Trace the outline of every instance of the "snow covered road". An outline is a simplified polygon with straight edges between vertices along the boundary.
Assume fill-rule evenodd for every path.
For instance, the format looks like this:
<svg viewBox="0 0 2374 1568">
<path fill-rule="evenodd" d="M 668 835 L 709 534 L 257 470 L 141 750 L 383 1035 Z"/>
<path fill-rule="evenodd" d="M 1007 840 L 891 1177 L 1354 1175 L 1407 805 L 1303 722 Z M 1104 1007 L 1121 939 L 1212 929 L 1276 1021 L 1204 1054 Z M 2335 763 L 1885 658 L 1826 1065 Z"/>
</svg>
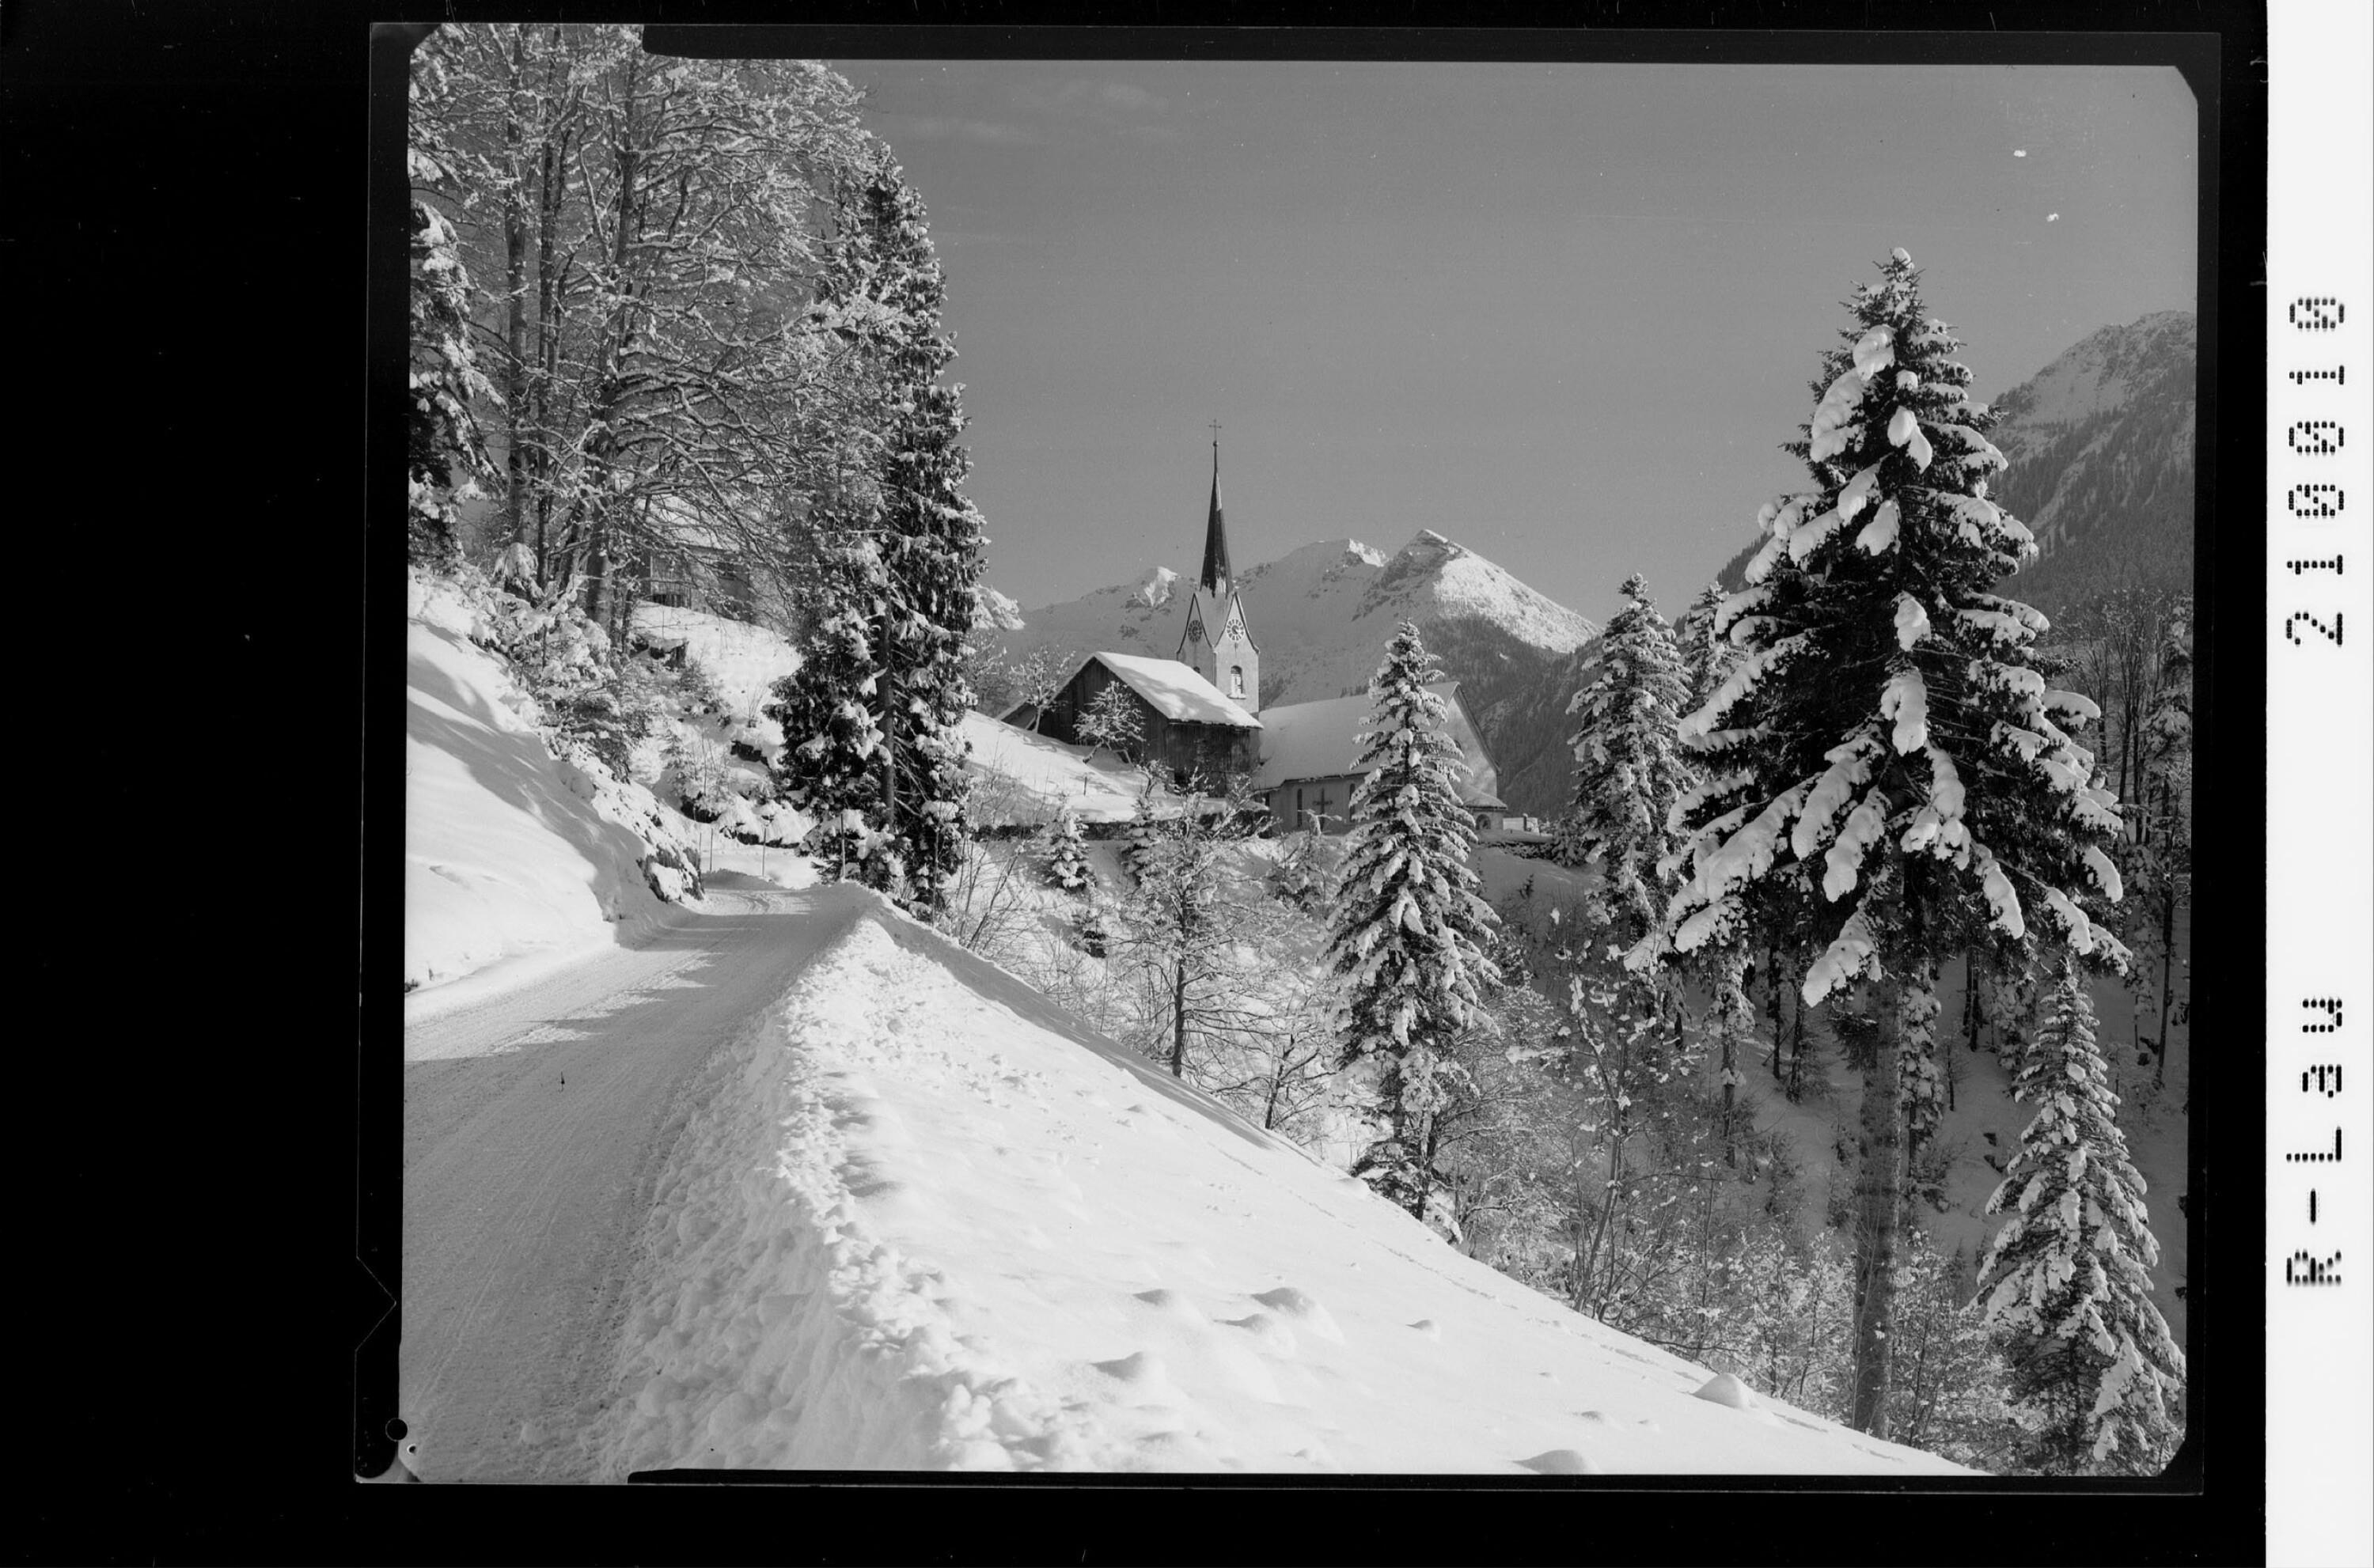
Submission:
<svg viewBox="0 0 2374 1568">
<path fill-rule="evenodd" d="M 709 909 L 594 958 L 535 976 L 514 989 L 482 987 L 447 1005 L 425 992 L 405 1030 L 401 1413 L 419 1448 L 414 1467 L 428 1480 L 579 1480 L 593 1467 L 576 1439 L 607 1392 L 626 1278 L 655 1183 L 717 1048 L 761 1017 L 805 963 L 848 922 L 817 915 L 818 895 L 763 887 L 755 879 L 721 877 Z"/>
</svg>

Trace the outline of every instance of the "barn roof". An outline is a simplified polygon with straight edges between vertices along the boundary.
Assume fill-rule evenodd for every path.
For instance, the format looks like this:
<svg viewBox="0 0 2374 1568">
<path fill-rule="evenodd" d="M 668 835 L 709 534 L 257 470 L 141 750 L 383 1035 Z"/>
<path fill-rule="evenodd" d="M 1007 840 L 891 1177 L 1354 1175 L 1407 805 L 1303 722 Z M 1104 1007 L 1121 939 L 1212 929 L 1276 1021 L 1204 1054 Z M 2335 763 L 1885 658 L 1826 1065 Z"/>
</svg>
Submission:
<svg viewBox="0 0 2374 1568">
<path fill-rule="evenodd" d="M 1265 790 L 1294 781 L 1360 774 L 1358 733 L 1368 725 L 1372 710 L 1371 698 L 1363 692 L 1328 699 L 1266 708 L 1260 714 L 1263 729 L 1262 766 L 1253 777 L 1254 788 Z M 1460 783 L 1461 799 L 1474 805 L 1498 805 L 1494 771 L 1479 738 L 1457 699 L 1458 681 L 1447 679 L 1428 684 L 1428 689 L 1447 702 L 1446 731 L 1459 746 L 1466 764 Z"/>
<path fill-rule="evenodd" d="M 1092 655 L 1159 712 L 1169 720 L 1261 730 L 1264 722 L 1228 698 L 1190 666 L 1176 661 L 1100 651 Z"/>
</svg>

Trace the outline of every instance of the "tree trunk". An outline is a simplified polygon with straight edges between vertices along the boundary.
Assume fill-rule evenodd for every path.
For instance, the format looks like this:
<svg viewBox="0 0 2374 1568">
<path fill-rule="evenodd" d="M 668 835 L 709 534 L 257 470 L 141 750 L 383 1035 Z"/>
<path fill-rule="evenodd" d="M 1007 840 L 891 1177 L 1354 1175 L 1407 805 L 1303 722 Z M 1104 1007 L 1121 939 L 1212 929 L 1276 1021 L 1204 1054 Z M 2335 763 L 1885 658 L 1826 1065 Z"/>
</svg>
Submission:
<svg viewBox="0 0 2374 1568">
<path fill-rule="evenodd" d="M 1891 975 L 1877 983 L 1876 1035 L 1864 1065 L 1856 1194 L 1856 1305 L 1851 1426 L 1875 1437 L 1886 1438 L 1896 1257 L 1902 1183 L 1903 1140 L 1899 1106 L 1904 982 Z"/>
<path fill-rule="evenodd" d="M 1790 1066 L 1786 1090 L 1787 1096 L 1793 1104 L 1802 1097 L 1804 1054 L 1806 1005 L 1800 989 L 1803 980 L 1792 972 L 1791 977 L 1791 995 L 1789 999 L 1790 1026 Z"/>
<path fill-rule="evenodd" d="M 1767 992 L 1766 1010 L 1771 1035 L 1771 1070 L 1776 1084 L 1782 1082 L 1781 980 L 1777 951 L 1769 948 L 1761 972 Z"/>
<path fill-rule="evenodd" d="M 1169 1064 L 1171 1074 L 1175 1079 L 1183 1079 L 1183 1066 L 1187 1031 L 1187 967 L 1183 952 L 1173 970 L 1172 993 L 1173 1038 Z"/>
</svg>

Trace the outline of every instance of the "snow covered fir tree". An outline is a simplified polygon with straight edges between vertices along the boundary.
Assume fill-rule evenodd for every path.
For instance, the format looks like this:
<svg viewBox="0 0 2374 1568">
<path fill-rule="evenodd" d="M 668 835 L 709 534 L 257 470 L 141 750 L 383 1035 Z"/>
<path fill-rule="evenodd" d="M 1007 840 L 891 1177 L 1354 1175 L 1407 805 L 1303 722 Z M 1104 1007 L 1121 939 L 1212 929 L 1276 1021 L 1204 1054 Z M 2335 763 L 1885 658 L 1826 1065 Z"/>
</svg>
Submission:
<svg viewBox="0 0 2374 1568">
<path fill-rule="evenodd" d="M 1804 460 L 1814 488 L 1768 502 L 1758 516 L 1767 539 L 1715 623 L 1744 656 L 1710 698 L 1679 726 L 1706 776 L 1679 806 L 1691 837 L 1687 880 L 1635 962 L 1667 963 L 1712 949 L 1795 944 L 1810 958 L 1801 989 L 1807 1003 L 1849 992 L 1875 1026 L 1864 1060 L 1855 1209 L 1857 1316 L 1853 1424 L 1886 1436 L 1891 1370 L 1891 1323 L 1904 1191 L 1908 1087 L 1931 1079 L 1936 967 L 1944 957 L 1981 944 L 2020 953 L 2058 945 L 2122 965 L 2125 951 L 2104 921 L 2121 887 L 2109 850 L 2121 826 L 2115 802 L 2071 731 L 2099 712 L 2087 696 L 2049 687 L 2030 651 L 2044 617 L 1992 590 L 2036 552 L 2027 529 L 1987 497 L 1988 477 L 2004 467 L 1949 330 L 1925 311 L 1912 259 L 1899 249 L 1851 297 L 1853 322 L 1823 357 L 1804 438 L 1788 448 Z"/>
<path fill-rule="evenodd" d="M 1451 1040 L 1480 1011 L 1479 989 L 1498 976 L 1484 951 L 1497 917 L 1482 896 L 1468 857 L 1475 830 L 1453 787 L 1460 752 L 1442 732 L 1444 704 L 1428 686 L 1437 669 L 1416 626 L 1399 627 L 1369 686 L 1372 714 L 1362 736 L 1364 774 L 1351 799 L 1351 834 L 1337 879 L 1337 912 L 1329 954 L 1347 989 L 1340 1051 L 1345 1064 L 1372 1064 L 1386 1130 L 1353 1167 L 1381 1192 L 1423 1218 L 1440 1182 L 1434 1164 L 1436 1129 L 1464 1072 L 1451 1050 Z"/>
<path fill-rule="evenodd" d="M 827 822 L 837 875 L 852 863 L 843 840 L 864 830 L 855 864 L 865 880 L 915 909 L 936 909 L 965 854 L 969 784 L 958 726 L 972 699 L 964 671 L 966 640 L 975 623 L 983 540 L 979 515 L 961 490 L 970 462 L 956 440 L 964 424 L 956 389 L 938 380 L 955 352 L 939 327 L 946 289 L 919 200 L 887 158 L 841 193 L 835 246 L 819 288 L 819 311 L 837 322 L 883 370 L 885 428 L 873 466 L 836 490 L 813 518 L 819 564 L 805 596 L 809 627 L 800 668 L 783 680 L 770 711 L 787 737 L 781 782 L 787 796 Z"/>
<path fill-rule="evenodd" d="M 2016 1072 L 2015 1095 L 2037 1109 L 1987 1210 L 2007 1215 L 1980 1267 L 1980 1297 L 2010 1370 L 2010 1397 L 2026 1438 L 2022 1460 L 2048 1473 L 2153 1475 L 2163 1469 L 2183 1431 L 2185 1359 L 2154 1300 L 2148 1269 L 2158 1259 L 2158 1245 L 2149 1227 L 2145 1182 L 2133 1168 L 2096 1036 L 2092 1006 L 2074 965 L 2065 960 Z"/>
<path fill-rule="evenodd" d="M 452 1278 L 406 1279 L 405 1384 L 433 1479 L 580 1479 L 682 1466 L 1263 1470 L 2152 1475 L 2186 1440 L 2186 1157 L 2196 649 L 2191 599 L 2157 579 L 2050 601 L 2027 592 L 2051 555 L 2092 552 L 2103 483 L 2055 489 L 2056 463 L 2110 405 L 2133 345 L 2120 335 L 1987 406 L 1902 251 L 1843 302 L 1794 301 L 1815 379 L 1768 413 L 1805 478 L 1714 546 L 1582 512 L 1530 545 L 1585 616 L 1448 535 L 1487 513 L 1379 521 L 1411 543 L 1343 537 L 1278 461 L 1318 437 L 1278 408 L 1204 410 L 1248 431 L 1229 540 L 1200 430 L 1130 434 L 1179 459 L 1159 555 L 1080 523 L 1097 428 L 1017 476 L 1010 323 L 977 284 L 989 201 L 868 131 L 867 87 L 815 62 L 723 62 L 647 53 L 632 28 L 543 24 L 434 29 L 414 60 L 405 530 L 412 712 L 406 785 L 406 1061 L 502 1059 L 582 1122 L 536 1121 L 535 1149 L 630 1247 L 606 1259 L 601 1401 L 507 1381 L 536 1356 L 474 1355 L 470 1261 L 519 1251 L 485 1216 L 536 1212 L 518 1148 L 476 1161 L 429 1095 L 407 1100 L 407 1203 Z M 482 1319 L 530 1346 L 551 1331 L 507 1260 Z M 625 1082 L 678 1120 L 633 1121 Z M 982 506 L 1005 522 L 994 589 Z"/>
<path fill-rule="evenodd" d="M 1655 608 L 1642 578 L 1635 573 L 1621 585 L 1625 607 L 1607 622 L 1598 648 L 1595 678 L 1575 695 L 1568 712 L 1579 726 L 1571 740 L 1575 762 L 1572 804 L 1558 825 L 1557 849 L 1564 864 L 1594 866 L 1601 875 L 1601 923 L 1628 949 L 1647 936 L 1670 900 L 1670 879 L 1661 867 L 1675 846 L 1666 817 L 1694 777 L 1694 771 L 1676 733 L 1688 690 L 1672 628 Z"/>
</svg>

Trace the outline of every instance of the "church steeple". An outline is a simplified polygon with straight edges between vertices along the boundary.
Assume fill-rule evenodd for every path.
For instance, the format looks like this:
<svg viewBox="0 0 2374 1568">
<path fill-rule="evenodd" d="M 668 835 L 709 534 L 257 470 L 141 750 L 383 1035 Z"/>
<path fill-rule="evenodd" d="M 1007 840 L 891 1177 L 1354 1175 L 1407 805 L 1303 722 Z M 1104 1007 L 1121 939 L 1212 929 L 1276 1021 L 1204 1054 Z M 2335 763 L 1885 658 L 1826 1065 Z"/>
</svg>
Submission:
<svg viewBox="0 0 2374 1568">
<path fill-rule="evenodd" d="M 1243 603 L 1229 561 L 1224 528 L 1216 425 L 1213 455 L 1213 473 L 1203 567 L 1194 591 L 1190 594 L 1182 638 L 1174 658 L 1189 665 L 1249 712 L 1259 712 L 1259 651 L 1250 636 Z"/>
<path fill-rule="evenodd" d="M 1223 510 L 1218 472 L 1216 433 L 1213 442 L 1213 474 L 1207 521 L 1207 532 L 1199 586 L 1217 601 L 1226 601 L 1229 596 L 1232 579 L 1223 521 Z"/>
</svg>

